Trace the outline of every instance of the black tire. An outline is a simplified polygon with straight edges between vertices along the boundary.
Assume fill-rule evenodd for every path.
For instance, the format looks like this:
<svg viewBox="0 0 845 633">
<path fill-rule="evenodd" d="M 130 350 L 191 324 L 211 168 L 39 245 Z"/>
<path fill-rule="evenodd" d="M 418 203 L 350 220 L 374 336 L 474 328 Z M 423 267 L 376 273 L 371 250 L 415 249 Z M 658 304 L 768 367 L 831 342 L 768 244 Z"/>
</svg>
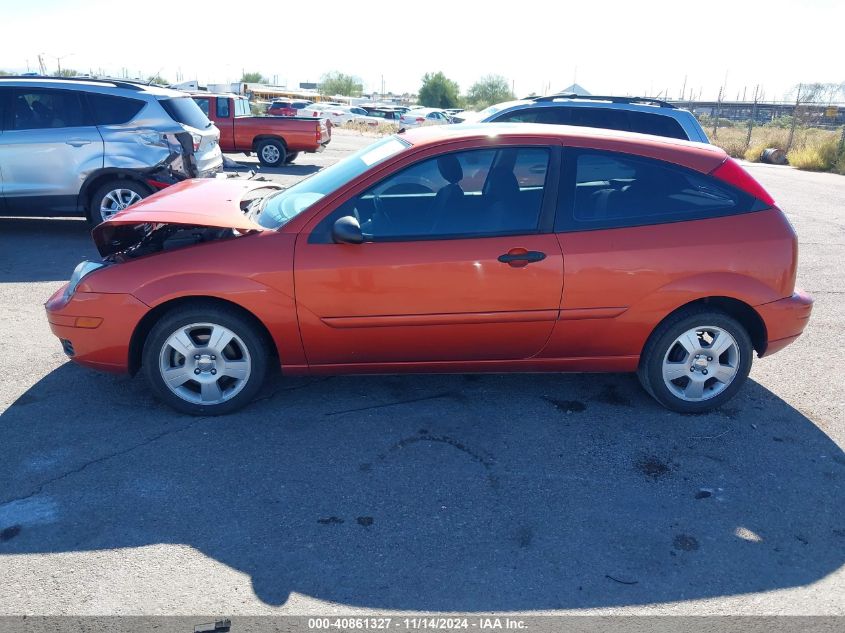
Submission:
<svg viewBox="0 0 845 633">
<path fill-rule="evenodd" d="M 288 153 L 285 162 L 286 165 L 291 164 L 297 159 L 300 154 L 300 152 L 290 152 L 292 153 Z"/>
<path fill-rule="evenodd" d="M 287 151 L 284 144 L 280 140 L 268 139 L 259 142 L 256 147 L 256 152 L 260 163 L 265 166 L 270 167 L 277 167 L 284 164 L 287 156 Z"/>
<path fill-rule="evenodd" d="M 214 416 L 231 413 L 247 405 L 261 389 L 268 371 L 269 350 L 271 344 L 262 330 L 251 319 L 235 309 L 208 302 L 198 302 L 177 308 L 164 314 L 154 326 L 147 337 L 143 348 L 142 363 L 143 372 L 153 392 L 160 400 L 180 412 L 192 415 Z M 168 338 L 179 329 L 189 325 L 206 323 L 224 327 L 234 333 L 247 350 L 248 358 L 244 355 L 242 359 L 248 363 L 250 372 L 244 383 L 235 394 L 219 403 L 207 404 L 188 401 L 169 388 L 162 377 L 161 361 L 162 351 Z M 185 356 L 185 364 L 202 362 Z M 199 388 L 199 384 L 195 383 L 187 388 Z M 216 381 L 227 380 L 222 374 Z"/>
<path fill-rule="evenodd" d="M 90 197 L 86 216 L 89 222 L 92 226 L 96 226 L 106 219 L 103 215 L 101 209 L 103 202 L 108 194 L 117 191 L 126 191 L 133 192 L 141 199 L 148 197 L 153 192 L 149 188 L 138 182 L 132 180 L 116 178 L 108 181 L 97 188 Z"/>
<path fill-rule="evenodd" d="M 746 381 L 753 359 L 753 345 L 745 328 L 735 319 L 723 312 L 702 306 L 681 310 L 665 319 L 654 331 L 649 338 L 642 353 L 637 374 L 642 386 L 654 399 L 670 410 L 682 413 L 702 413 L 719 407 L 732 398 Z M 736 373 L 727 385 L 718 393 L 703 400 L 691 401 L 683 399 L 674 393 L 663 380 L 663 360 L 681 335 L 692 328 L 718 327 L 729 333 L 735 340 L 739 355 Z M 673 384 L 684 384 L 680 378 Z"/>
</svg>

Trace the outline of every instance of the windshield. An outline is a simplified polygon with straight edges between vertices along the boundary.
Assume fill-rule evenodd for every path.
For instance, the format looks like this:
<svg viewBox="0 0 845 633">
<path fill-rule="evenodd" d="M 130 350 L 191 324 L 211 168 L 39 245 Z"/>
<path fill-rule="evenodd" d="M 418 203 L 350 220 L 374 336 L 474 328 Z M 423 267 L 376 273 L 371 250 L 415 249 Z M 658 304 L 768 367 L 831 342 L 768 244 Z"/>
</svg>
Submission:
<svg viewBox="0 0 845 633">
<path fill-rule="evenodd" d="M 326 195 L 335 191 L 346 183 L 362 174 L 370 168 L 399 153 L 411 145 L 407 142 L 393 136 L 376 142 L 331 166 L 301 181 L 288 189 L 272 194 L 265 199 L 260 207 L 255 221 L 265 228 L 276 229 L 282 226 Z"/>
</svg>

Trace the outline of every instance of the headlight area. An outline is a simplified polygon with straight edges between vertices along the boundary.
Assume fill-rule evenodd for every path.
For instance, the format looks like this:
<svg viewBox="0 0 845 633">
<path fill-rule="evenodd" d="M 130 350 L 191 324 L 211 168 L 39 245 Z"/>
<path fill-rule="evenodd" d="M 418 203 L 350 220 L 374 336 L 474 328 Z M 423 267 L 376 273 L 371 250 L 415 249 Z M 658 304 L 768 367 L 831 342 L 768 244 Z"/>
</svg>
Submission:
<svg viewBox="0 0 845 633">
<path fill-rule="evenodd" d="M 70 300 L 80 283 L 86 276 L 99 269 L 104 268 L 107 264 L 100 262 L 83 261 L 76 266 L 68 283 L 63 294 L 63 298 L 65 302 Z"/>
</svg>

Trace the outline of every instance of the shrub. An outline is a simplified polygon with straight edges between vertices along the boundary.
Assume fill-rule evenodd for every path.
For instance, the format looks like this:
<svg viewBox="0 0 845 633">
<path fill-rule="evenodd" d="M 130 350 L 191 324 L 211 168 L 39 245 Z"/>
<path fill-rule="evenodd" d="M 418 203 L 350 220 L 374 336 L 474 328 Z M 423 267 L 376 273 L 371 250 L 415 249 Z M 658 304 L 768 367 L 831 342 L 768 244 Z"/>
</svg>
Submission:
<svg viewBox="0 0 845 633">
<path fill-rule="evenodd" d="M 799 169 L 814 171 L 831 171 L 837 163 L 841 163 L 841 156 L 838 155 L 838 142 L 834 139 L 828 139 L 820 142 L 808 143 L 801 147 L 791 150 L 788 155 L 788 159 L 790 164 Z"/>
</svg>

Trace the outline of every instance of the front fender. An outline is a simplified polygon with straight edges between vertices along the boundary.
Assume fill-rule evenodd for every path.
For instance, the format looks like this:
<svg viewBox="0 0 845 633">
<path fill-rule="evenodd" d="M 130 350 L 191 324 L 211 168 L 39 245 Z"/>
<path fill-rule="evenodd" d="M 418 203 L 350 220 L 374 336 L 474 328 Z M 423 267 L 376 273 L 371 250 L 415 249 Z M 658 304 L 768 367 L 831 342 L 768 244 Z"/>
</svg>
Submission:
<svg viewBox="0 0 845 633">
<path fill-rule="evenodd" d="M 275 345 L 280 360 L 284 365 L 301 366 L 306 363 L 298 327 L 295 304 L 292 296 L 278 289 L 247 277 L 216 272 L 212 273 L 191 273 L 185 272 L 160 277 L 140 286 L 133 291 L 132 295 L 153 309 L 162 307 L 169 303 L 194 298 L 212 298 L 227 302 L 248 311 L 264 325 Z"/>
</svg>

